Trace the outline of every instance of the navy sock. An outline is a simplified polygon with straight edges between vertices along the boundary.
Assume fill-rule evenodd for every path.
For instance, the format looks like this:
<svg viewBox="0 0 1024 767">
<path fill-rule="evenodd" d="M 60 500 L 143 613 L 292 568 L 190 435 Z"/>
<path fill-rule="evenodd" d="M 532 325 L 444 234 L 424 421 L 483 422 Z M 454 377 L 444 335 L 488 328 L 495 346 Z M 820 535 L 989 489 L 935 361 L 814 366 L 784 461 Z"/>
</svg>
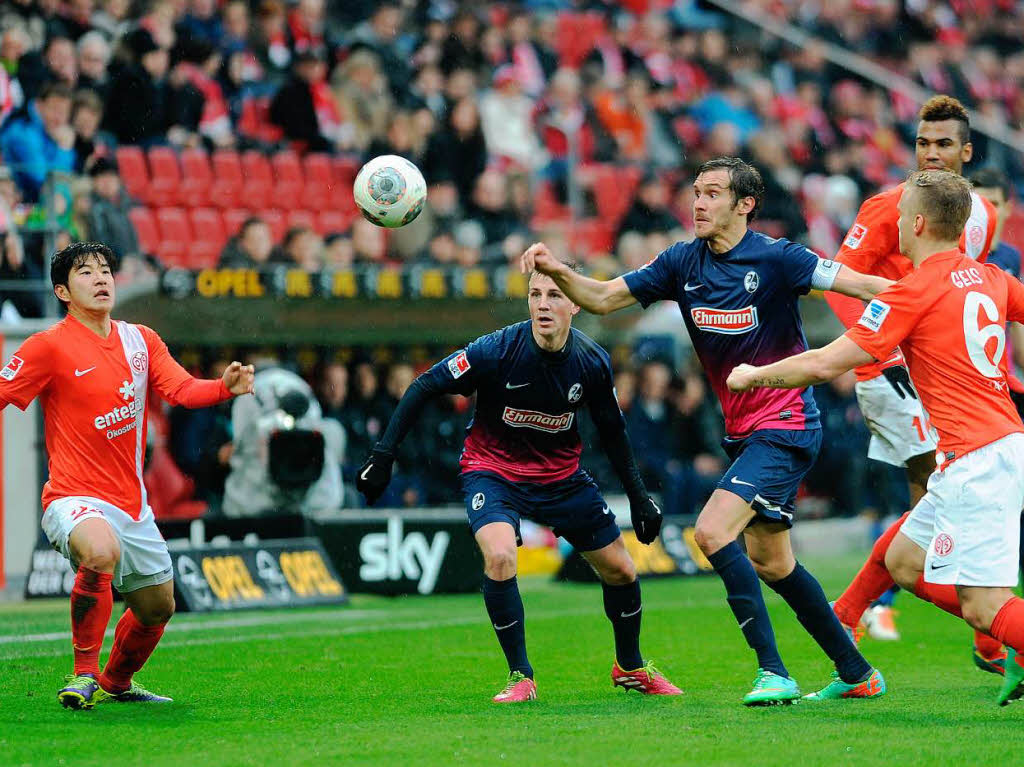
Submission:
<svg viewBox="0 0 1024 767">
<path fill-rule="evenodd" d="M 877 606 L 892 607 L 896 594 L 900 591 L 900 587 L 898 585 L 894 585 L 880 596 L 871 606 Z"/>
<path fill-rule="evenodd" d="M 510 671 L 519 671 L 529 678 L 533 678 L 534 672 L 528 660 L 526 650 L 524 609 L 516 577 L 503 581 L 495 581 L 485 575 L 483 586 L 484 601 L 493 628 L 507 660 Z"/>
<path fill-rule="evenodd" d="M 604 607 L 606 615 L 612 624 L 614 634 L 616 658 L 620 668 L 626 671 L 635 670 L 643 666 L 643 659 L 640 652 L 639 643 L 642 609 L 640 584 L 638 579 L 626 585 L 610 585 L 602 582 Z"/>
<path fill-rule="evenodd" d="M 759 580 L 751 563 L 737 543 L 733 541 L 707 558 L 724 583 L 727 593 L 727 600 L 745 637 L 748 644 L 756 653 L 759 667 L 784 677 L 789 676 L 778 651 L 772 626 L 764 602 Z"/>
<path fill-rule="evenodd" d="M 829 604 L 820 585 L 812 575 L 798 563 L 786 578 L 766 584 L 782 597 L 794 611 L 799 621 L 834 663 L 841 679 L 848 684 L 865 680 L 872 669 L 846 633 Z"/>
</svg>

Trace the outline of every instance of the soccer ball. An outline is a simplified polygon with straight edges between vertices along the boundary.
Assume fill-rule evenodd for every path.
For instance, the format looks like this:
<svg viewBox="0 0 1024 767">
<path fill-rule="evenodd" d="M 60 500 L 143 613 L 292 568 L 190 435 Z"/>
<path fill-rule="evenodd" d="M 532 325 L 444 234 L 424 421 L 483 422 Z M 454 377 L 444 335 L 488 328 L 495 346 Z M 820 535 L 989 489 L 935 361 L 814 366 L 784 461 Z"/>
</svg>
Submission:
<svg viewBox="0 0 1024 767">
<path fill-rule="evenodd" d="M 415 164 L 402 157 L 394 155 L 384 155 L 372 159 L 361 168 L 355 180 L 353 190 L 355 203 L 365 218 L 376 225 L 389 228 L 397 228 L 409 224 L 421 213 L 427 194 L 426 183 L 422 174 Z"/>
</svg>

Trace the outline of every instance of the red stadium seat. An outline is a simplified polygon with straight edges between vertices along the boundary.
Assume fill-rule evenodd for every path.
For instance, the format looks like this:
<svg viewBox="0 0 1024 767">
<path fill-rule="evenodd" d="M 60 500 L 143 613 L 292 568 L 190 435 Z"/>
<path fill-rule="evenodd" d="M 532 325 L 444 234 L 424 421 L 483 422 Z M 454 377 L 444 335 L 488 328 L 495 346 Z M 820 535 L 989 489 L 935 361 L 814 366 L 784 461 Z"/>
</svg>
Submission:
<svg viewBox="0 0 1024 767">
<path fill-rule="evenodd" d="M 192 236 L 191 229 L 186 211 L 179 207 L 164 207 L 157 210 L 156 217 L 161 239 L 157 251 L 157 256 L 163 265 L 169 267 L 175 266 L 189 269 L 188 252 L 192 242 Z"/>
<path fill-rule="evenodd" d="M 567 222 L 571 214 L 568 206 L 558 202 L 550 183 L 542 182 L 537 186 L 534 202 L 534 213 L 535 219 L 541 222 Z"/>
<path fill-rule="evenodd" d="M 318 211 L 326 210 L 330 206 L 336 183 L 332 172 L 331 159 L 328 155 L 316 153 L 309 153 L 303 159 L 303 166 L 305 181 L 302 200 L 305 208 Z"/>
<path fill-rule="evenodd" d="M 234 237 L 239 231 L 244 222 L 253 215 L 247 210 L 235 208 L 224 211 L 223 218 L 225 232 L 228 237 Z"/>
<path fill-rule="evenodd" d="M 147 254 L 156 255 L 160 244 L 160 237 L 156 221 L 150 209 L 143 206 L 137 206 L 129 210 L 129 217 L 137 234 L 142 251 Z"/>
<path fill-rule="evenodd" d="M 331 234 L 347 232 L 351 226 L 352 221 L 355 214 L 348 212 L 344 212 L 337 210 L 325 210 L 320 212 L 317 218 L 316 227 L 317 232 L 323 236 Z"/>
<path fill-rule="evenodd" d="M 574 252 L 586 260 L 600 254 L 610 253 L 614 247 L 615 232 L 613 228 L 613 224 L 603 218 L 594 218 L 579 221 L 575 223 L 569 235 L 570 245 Z"/>
<path fill-rule="evenodd" d="M 359 160 L 352 158 L 334 158 L 333 163 L 333 174 L 335 181 L 331 197 L 331 206 L 337 210 L 355 215 L 357 211 L 353 196 L 353 186 L 355 178 L 361 166 Z"/>
<path fill-rule="evenodd" d="M 599 13 L 570 13 L 558 15 L 557 50 L 560 62 L 567 67 L 575 68 L 579 66 L 598 41 L 606 32 L 604 17 Z"/>
<path fill-rule="evenodd" d="M 287 224 L 287 228 L 302 227 L 308 228 L 316 230 L 316 215 L 312 212 L 308 210 L 293 210 L 288 213 L 286 217 Z"/>
<path fill-rule="evenodd" d="M 635 191 L 640 180 L 641 172 L 637 167 L 617 168 L 613 166 L 595 166 L 592 172 L 593 180 L 592 190 L 598 215 L 607 221 L 617 224 L 627 212 L 632 203 Z"/>
<path fill-rule="evenodd" d="M 182 178 L 180 188 L 180 200 L 185 206 L 191 208 L 200 207 L 209 204 L 213 177 L 209 157 L 203 149 L 187 149 L 182 152 L 181 157 Z"/>
<path fill-rule="evenodd" d="M 282 129 L 270 121 L 270 99 L 263 97 L 258 98 L 247 98 L 243 101 L 242 110 L 237 127 L 239 134 L 269 144 L 275 144 L 281 141 L 284 136 Z"/>
<path fill-rule="evenodd" d="M 150 203 L 157 206 L 177 205 L 179 201 L 179 190 L 181 175 L 177 155 L 174 150 L 168 147 L 152 147 L 148 153 L 150 172 Z"/>
<path fill-rule="evenodd" d="M 245 185 L 242 165 L 238 153 L 233 150 L 218 150 L 211 155 L 213 179 L 209 197 L 211 204 L 224 209 L 238 207 L 242 190 Z"/>
<path fill-rule="evenodd" d="M 253 150 L 243 152 L 241 159 L 244 183 L 241 192 L 240 201 L 242 206 L 252 209 L 260 209 L 269 205 L 272 199 L 276 202 L 278 197 L 278 191 L 274 189 L 274 176 L 269 162 L 263 154 Z"/>
<path fill-rule="evenodd" d="M 194 519 L 202 516 L 208 508 L 206 502 L 194 500 L 195 485 L 193 480 L 183 473 L 174 461 L 168 449 L 163 444 L 157 444 L 153 449 L 143 477 L 147 492 L 147 499 L 152 507 L 155 517 L 161 519 Z"/>
<path fill-rule="evenodd" d="M 196 208 L 191 211 L 191 221 L 194 240 L 188 258 L 191 268 L 199 269 L 216 266 L 227 240 L 223 221 L 219 210 L 211 208 Z"/>
<path fill-rule="evenodd" d="M 272 155 L 271 162 L 274 173 L 274 181 L 272 202 L 283 209 L 293 209 L 302 207 L 305 182 L 299 157 L 294 151 L 282 151 Z"/>
<path fill-rule="evenodd" d="M 141 203 L 147 203 L 149 199 L 149 173 L 142 150 L 136 146 L 122 146 L 117 148 L 115 154 L 121 179 L 128 194 Z"/>
<path fill-rule="evenodd" d="M 271 231 L 272 238 L 275 244 L 279 244 L 283 238 L 286 232 L 288 225 L 285 215 L 281 210 L 273 209 L 265 209 L 256 214 L 267 223 Z"/>
</svg>

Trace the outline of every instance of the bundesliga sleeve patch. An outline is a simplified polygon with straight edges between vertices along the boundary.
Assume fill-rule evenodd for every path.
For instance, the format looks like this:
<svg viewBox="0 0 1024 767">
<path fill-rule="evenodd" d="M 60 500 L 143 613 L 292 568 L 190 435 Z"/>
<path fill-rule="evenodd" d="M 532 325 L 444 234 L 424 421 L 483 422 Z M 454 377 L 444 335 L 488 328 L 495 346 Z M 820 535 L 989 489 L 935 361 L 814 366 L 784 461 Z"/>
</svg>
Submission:
<svg viewBox="0 0 1024 767">
<path fill-rule="evenodd" d="M 467 372 L 471 368 L 466 351 L 461 351 L 449 360 L 447 364 L 453 378 L 457 379 Z"/>
<path fill-rule="evenodd" d="M 868 228 L 855 222 L 844 241 L 844 245 L 852 249 L 857 249 L 868 232 Z"/>
<path fill-rule="evenodd" d="M 872 331 L 876 332 L 880 329 L 891 309 L 890 305 L 877 299 L 873 299 L 866 307 L 858 323 Z"/>
<path fill-rule="evenodd" d="M 20 357 L 14 355 L 7 364 L 0 372 L 0 377 L 8 381 L 14 379 L 23 366 L 24 362 Z"/>
</svg>

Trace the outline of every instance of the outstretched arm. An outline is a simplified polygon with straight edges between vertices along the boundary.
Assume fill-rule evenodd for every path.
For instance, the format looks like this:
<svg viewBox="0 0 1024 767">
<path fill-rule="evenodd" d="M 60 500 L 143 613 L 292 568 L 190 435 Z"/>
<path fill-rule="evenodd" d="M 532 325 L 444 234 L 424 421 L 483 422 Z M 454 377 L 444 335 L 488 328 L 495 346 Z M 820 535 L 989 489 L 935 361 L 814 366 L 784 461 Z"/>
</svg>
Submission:
<svg viewBox="0 0 1024 767">
<path fill-rule="evenodd" d="M 727 386 L 731 391 L 740 392 L 756 388 L 800 388 L 829 381 L 849 370 L 872 361 L 873 357 L 844 335 L 822 348 L 807 351 L 764 366 L 741 365 L 733 369 L 727 380 Z"/>
<path fill-rule="evenodd" d="M 568 266 L 557 259 L 543 243 L 534 243 L 521 255 L 521 271 L 526 274 L 536 271 L 550 276 L 567 297 L 582 308 L 589 312 L 603 315 L 626 307 L 636 303 L 636 299 L 629 290 L 624 279 L 620 277 L 607 281 L 596 280 L 575 272 Z"/>
<path fill-rule="evenodd" d="M 841 265 L 830 290 L 850 297 L 868 301 L 878 293 L 886 289 L 895 282 L 886 278 L 860 273 L 845 265 Z"/>
</svg>

